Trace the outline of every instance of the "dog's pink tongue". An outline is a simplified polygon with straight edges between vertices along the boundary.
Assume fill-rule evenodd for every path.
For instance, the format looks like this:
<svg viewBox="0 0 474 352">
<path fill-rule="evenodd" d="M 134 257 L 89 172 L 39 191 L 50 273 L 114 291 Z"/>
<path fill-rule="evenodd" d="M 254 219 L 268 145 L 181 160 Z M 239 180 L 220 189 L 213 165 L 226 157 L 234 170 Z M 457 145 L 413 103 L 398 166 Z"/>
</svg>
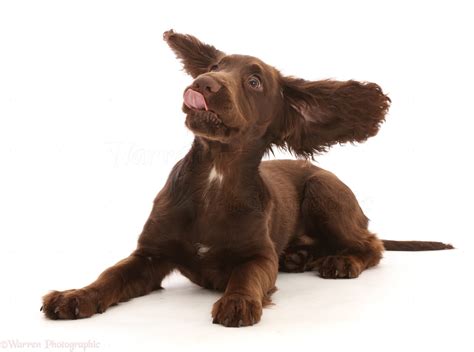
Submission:
<svg viewBox="0 0 474 352">
<path fill-rule="evenodd" d="M 204 96 L 200 93 L 191 89 L 187 89 L 184 95 L 184 102 L 187 107 L 192 109 L 199 110 L 208 110 L 208 109 Z"/>
</svg>

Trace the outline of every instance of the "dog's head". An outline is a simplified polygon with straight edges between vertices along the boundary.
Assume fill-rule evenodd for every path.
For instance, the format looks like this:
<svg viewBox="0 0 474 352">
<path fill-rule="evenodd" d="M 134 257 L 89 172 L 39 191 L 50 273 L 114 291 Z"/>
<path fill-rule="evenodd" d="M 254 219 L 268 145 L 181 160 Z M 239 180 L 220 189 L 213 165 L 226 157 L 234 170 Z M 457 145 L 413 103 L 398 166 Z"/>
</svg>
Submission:
<svg viewBox="0 0 474 352">
<path fill-rule="evenodd" d="M 300 156 L 311 156 L 315 153 L 323 151 L 334 143 L 360 142 L 376 134 L 389 106 L 390 100 L 376 84 L 353 81 L 342 82 L 333 80 L 309 81 L 281 75 L 279 71 L 254 57 L 239 55 L 227 55 L 212 46 L 203 43 L 192 36 L 175 33 L 171 30 L 164 33 L 164 39 L 183 63 L 185 71 L 193 77 L 194 81 L 184 92 L 183 111 L 187 114 L 186 125 L 196 135 L 205 139 L 227 144 L 244 144 L 256 139 L 288 149 Z"/>
</svg>

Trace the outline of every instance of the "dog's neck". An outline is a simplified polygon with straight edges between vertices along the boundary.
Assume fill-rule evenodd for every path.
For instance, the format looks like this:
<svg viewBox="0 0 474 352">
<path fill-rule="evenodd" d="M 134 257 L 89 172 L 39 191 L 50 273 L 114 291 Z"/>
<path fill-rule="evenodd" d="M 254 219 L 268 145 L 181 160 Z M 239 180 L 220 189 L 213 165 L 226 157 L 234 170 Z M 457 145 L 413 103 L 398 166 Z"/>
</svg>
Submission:
<svg viewBox="0 0 474 352">
<path fill-rule="evenodd" d="M 263 209 L 266 189 L 259 172 L 259 166 L 266 149 L 265 143 L 261 140 L 242 146 L 218 143 L 196 137 L 190 150 L 185 157 L 176 164 L 171 173 L 164 191 L 168 196 L 168 201 L 177 203 L 181 207 L 189 200 L 204 206 L 224 204 L 235 209 Z"/>
<path fill-rule="evenodd" d="M 190 152 L 192 158 L 196 163 L 196 171 L 201 174 L 207 175 L 209 182 L 216 181 L 220 183 L 226 183 L 231 184 L 235 187 L 242 183 L 246 185 L 259 179 L 259 174 L 258 169 L 262 158 L 266 150 L 266 144 L 262 139 L 244 144 L 225 144 L 215 141 L 205 140 L 200 137 L 196 137 Z"/>
<path fill-rule="evenodd" d="M 204 140 L 196 138 L 193 148 L 196 148 L 204 163 L 211 163 L 218 173 L 239 176 L 250 176 L 256 174 L 262 158 L 266 149 L 264 144 L 261 140 L 238 144 L 224 144 L 219 142 Z"/>
</svg>

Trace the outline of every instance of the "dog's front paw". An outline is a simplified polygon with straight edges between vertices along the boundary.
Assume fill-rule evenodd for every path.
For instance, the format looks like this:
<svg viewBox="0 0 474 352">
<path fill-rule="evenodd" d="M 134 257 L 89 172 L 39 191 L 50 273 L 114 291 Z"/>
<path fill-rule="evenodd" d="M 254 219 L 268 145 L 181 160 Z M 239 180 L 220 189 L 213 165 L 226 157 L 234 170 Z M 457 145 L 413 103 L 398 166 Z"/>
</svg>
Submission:
<svg viewBox="0 0 474 352">
<path fill-rule="evenodd" d="M 61 291 L 53 291 L 43 296 L 43 305 L 41 309 L 48 318 L 56 320 L 57 319 L 71 319 L 86 318 L 91 316 L 96 313 L 101 313 L 106 309 L 102 308 L 97 298 L 97 292 L 85 289 L 71 289 L 73 290 Z"/>
<path fill-rule="evenodd" d="M 220 324 L 229 327 L 240 327 L 253 325 L 260 321 L 262 313 L 262 305 L 261 301 L 250 296 L 235 294 L 226 294 L 214 304 L 212 312 L 213 322 L 215 324 Z"/>
</svg>

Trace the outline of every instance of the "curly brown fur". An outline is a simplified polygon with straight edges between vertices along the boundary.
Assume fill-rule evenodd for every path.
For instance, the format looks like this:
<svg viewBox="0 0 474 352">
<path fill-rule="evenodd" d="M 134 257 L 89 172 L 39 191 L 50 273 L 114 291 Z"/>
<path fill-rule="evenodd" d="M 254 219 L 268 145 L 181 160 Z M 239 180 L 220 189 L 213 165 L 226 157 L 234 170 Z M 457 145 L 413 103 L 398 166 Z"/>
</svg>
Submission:
<svg viewBox="0 0 474 352">
<path fill-rule="evenodd" d="M 164 39 L 182 62 L 185 70 L 196 80 L 185 89 L 183 110 L 186 114 L 185 125 L 196 135 L 191 149 L 173 168 L 165 185 L 155 199 L 151 213 L 138 240 L 137 248 L 130 256 L 105 271 L 90 285 L 78 290 L 54 291 L 43 297 L 43 311 L 50 319 L 68 319 L 85 318 L 105 311 L 108 307 L 161 288 L 162 279 L 175 268 L 199 286 L 224 292 L 223 296 L 214 304 L 211 314 L 214 323 L 230 327 L 251 326 L 261 319 L 263 307 L 270 304 L 278 271 L 297 272 L 315 270 L 325 279 L 354 278 L 380 261 L 384 248 L 398 250 L 442 249 L 451 247 L 439 243 L 382 241 L 368 230 L 368 221 L 351 190 L 332 173 L 315 166 L 306 160 L 289 160 L 261 161 L 263 155 L 274 146 L 286 148 L 299 156 L 311 157 L 337 143 L 361 142 L 376 134 L 387 113 L 390 101 L 377 84 L 334 80 L 310 81 L 284 76 L 277 70 L 254 57 L 239 55 L 227 55 L 191 36 L 168 31 L 164 35 Z"/>
<path fill-rule="evenodd" d="M 330 80 L 317 81 L 313 82 L 294 78 L 282 78 L 282 85 L 283 93 L 287 98 L 285 106 L 286 114 L 282 125 L 279 129 L 283 132 L 282 139 L 276 143 L 286 146 L 296 154 L 307 157 L 311 156 L 316 152 L 322 152 L 335 143 L 362 142 L 368 138 L 376 135 L 390 105 L 390 99 L 385 95 L 377 84 L 364 82 L 350 81 L 342 82 Z"/>
</svg>

